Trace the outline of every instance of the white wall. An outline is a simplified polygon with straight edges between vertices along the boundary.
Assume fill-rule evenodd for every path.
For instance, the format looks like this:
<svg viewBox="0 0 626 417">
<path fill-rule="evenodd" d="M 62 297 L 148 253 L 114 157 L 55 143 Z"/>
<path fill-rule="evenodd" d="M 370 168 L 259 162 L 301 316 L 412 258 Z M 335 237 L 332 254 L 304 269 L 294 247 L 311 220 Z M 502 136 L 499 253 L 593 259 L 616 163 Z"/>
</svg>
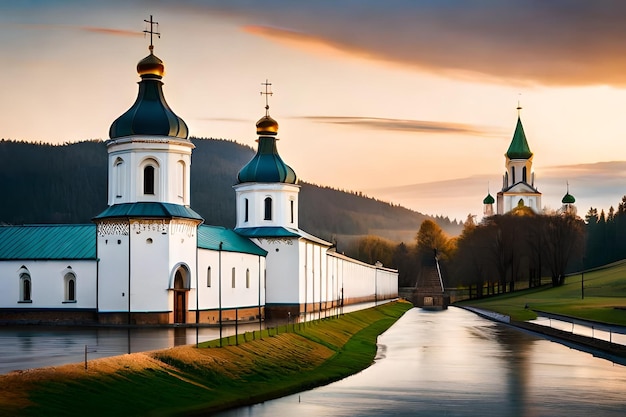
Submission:
<svg viewBox="0 0 626 417">
<path fill-rule="evenodd" d="M 265 305 L 265 282 L 264 278 L 265 268 L 265 258 L 261 256 L 243 253 L 200 249 L 198 253 L 198 298 L 200 310 L 210 310 L 220 308 L 220 293 L 221 295 L 221 308 L 226 309 L 230 308 L 258 306 L 260 300 L 261 306 Z M 194 290 L 190 292 L 189 310 L 195 310 L 196 297 L 195 290 L 195 279 L 191 284 Z M 207 271 L 211 266 L 211 287 L 207 286 Z M 235 268 L 236 287 L 232 289 L 232 268 Z M 246 287 L 246 271 L 249 271 L 250 277 L 249 287 Z"/>
<path fill-rule="evenodd" d="M 96 260 L 16 260 L 18 261 L 0 261 L 0 308 L 23 308 L 27 309 L 38 308 L 73 309 L 96 309 Z M 24 268 L 28 270 L 31 280 L 31 303 L 20 303 L 20 272 Z M 65 274 L 71 271 L 76 277 L 75 296 L 76 302 L 66 302 L 65 287 Z"/>
</svg>

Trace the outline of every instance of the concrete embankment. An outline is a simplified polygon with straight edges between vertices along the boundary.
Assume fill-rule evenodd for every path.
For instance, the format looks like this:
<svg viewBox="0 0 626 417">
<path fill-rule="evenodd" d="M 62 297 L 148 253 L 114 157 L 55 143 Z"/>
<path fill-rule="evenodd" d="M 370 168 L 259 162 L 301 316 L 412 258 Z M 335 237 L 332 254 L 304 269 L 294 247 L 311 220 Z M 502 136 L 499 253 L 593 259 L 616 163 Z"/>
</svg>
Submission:
<svg viewBox="0 0 626 417">
<path fill-rule="evenodd" d="M 509 316 L 491 311 L 468 306 L 457 306 L 489 319 L 503 323 L 528 331 L 539 334 L 555 341 L 596 354 L 603 353 L 609 357 L 613 356 L 617 358 L 626 358 L 626 346 L 599 339 L 573 333 L 524 321 L 512 321 Z M 561 318 L 566 318 L 566 316 L 561 316 Z"/>
<path fill-rule="evenodd" d="M 218 342 L 209 342 L 213 347 L 186 346 L 150 352 L 138 353 L 89 361 L 87 370 L 83 363 L 63 366 L 20 371 L 0 376 L 0 415 L 23 416 L 136 416 L 207 415 L 217 410 L 255 403 L 333 382 L 364 369 L 372 363 L 376 353 L 376 338 L 413 306 L 409 303 L 395 302 L 334 318 L 283 327 L 277 331 L 242 334 L 236 343 L 233 337 L 223 343 L 224 347 L 215 347 Z"/>
</svg>

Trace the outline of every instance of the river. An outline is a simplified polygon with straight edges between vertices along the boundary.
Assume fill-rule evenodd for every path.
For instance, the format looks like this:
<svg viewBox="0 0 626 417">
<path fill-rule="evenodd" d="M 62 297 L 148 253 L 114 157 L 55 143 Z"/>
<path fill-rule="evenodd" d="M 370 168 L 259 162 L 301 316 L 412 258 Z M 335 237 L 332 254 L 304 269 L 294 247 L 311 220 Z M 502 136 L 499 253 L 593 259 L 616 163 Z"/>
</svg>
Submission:
<svg viewBox="0 0 626 417">
<path fill-rule="evenodd" d="M 514 416 L 525 417 L 548 416 L 623 416 L 626 412 L 626 367 L 507 326 L 484 319 L 470 312 L 451 307 L 448 311 L 434 312 L 412 309 L 379 338 L 378 356 L 374 364 L 362 372 L 330 385 L 260 404 L 220 413 L 218 417 L 235 417 L 296 416 L 300 417 L 449 416 Z"/>
</svg>

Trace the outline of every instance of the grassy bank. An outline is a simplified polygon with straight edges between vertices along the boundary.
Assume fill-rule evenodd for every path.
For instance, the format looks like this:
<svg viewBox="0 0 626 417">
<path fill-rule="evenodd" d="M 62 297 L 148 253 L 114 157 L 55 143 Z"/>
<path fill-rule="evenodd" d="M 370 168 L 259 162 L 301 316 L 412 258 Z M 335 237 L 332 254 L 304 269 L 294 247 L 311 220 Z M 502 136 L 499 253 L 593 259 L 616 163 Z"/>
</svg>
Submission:
<svg viewBox="0 0 626 417">
<path fill-rule="evenodd" d="M 621 325 L 626 325 L 626 262 L 622 261 L 603 268 L 581 274 L 567 276 L 564 286 L 553 288 L 538 288 L 507 294 L 500 295 L 480 300 L 469 300 L 457 304 L 462 305 L 468 305 L 493 311 L 510 316 L 512 320 L 523 321 L 536 318 L 536 314 L 531 310 L 537 310 L 560 314 L 590 320 Z M 584 300 L 583 295 L 583 282 L 584 284 Z"/>
<path fill-rule="evenodd" d="M 90 361 L 88 370 L 81 364 L 76 364 L 18 372 L 0 376 L 0 415 L 27 416 L 137 416 L 204 415 L 208 412 L 240 405 L 250 404 L 296 392 L 341 379 L 371 365 L 376 351 L 376 339 L 413 305 L 398 302 L 298 326 L 284 327 L 277 333 L 249 334 L 240 338 L 238 346 L 211 347 L 215 342 L 198 347 L 186 346 L 157 351 L 118 356 Z"/>
</svg>

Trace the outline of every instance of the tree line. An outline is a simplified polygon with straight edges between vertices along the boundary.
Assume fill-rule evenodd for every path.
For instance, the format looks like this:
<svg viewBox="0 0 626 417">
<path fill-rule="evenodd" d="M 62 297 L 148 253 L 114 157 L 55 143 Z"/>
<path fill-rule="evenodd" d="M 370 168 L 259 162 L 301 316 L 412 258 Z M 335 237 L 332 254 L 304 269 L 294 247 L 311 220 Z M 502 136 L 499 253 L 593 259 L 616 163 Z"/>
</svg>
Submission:
<svg viewBox="0 0 626 417">
<path fill-rule="evenodd" d="M 468 216 L 461 234 L 456 237 L 448 237 L 434 221 L 428 219 L 422 223 L 413 242 L 396 244 L 374 236 L 361 239 L 353 245 L 349 254 L 367 262 L 380 261 L 399 270 L 399 286 L 404 287 L 414 287 L 425 265 L 431 263 L 436 249 L 446 288 L 463 287 L 469 289 L 471 297 L 481 297 L 485 295 L 513 291 L 520 282 L 525 288 L 541 285 L 541 277 L 550 276 L 552 286 L 562 285 L 568 272 L 582 268 L 582 259 L 590 226 L 573 214 L 564 213 L 536 214 L 528 207 L 519 207 L 506 214 L 487 217 L 477 224 L 473 215 Z"/>
</svg>

